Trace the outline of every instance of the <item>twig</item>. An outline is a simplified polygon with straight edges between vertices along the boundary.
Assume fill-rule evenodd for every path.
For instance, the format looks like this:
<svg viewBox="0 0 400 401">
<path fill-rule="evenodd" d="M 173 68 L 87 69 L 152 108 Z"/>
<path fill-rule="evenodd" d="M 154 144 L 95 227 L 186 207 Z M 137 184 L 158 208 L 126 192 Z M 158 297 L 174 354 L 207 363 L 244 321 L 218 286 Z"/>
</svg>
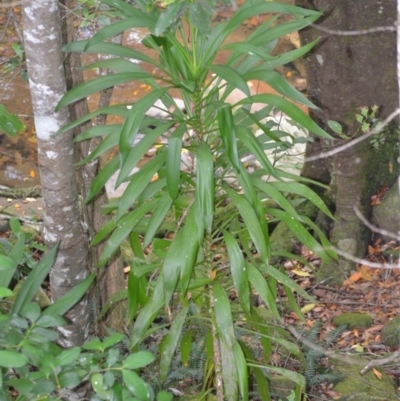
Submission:
<svg viewBox="0 0 400 401">
<path fill-rule="evenodd" d="M 355 139 L 348 142 L 343 145 L 339 146 L 332 150 L 325 152 L 320 153 L 316 155 L 305 158 L 305 162 L 313 161 L 322 158 L 330 157 L 347 149 L 366 139 L 382 130 L 382 129 L 400 113 L 400 108 L 398 108 L 393 112 L 382 122 L 376 125 L 376 127 L 359 137 L 355 138 Z"/>
<path fill-rule="evenodd" d="M 334 30 L 315 24 L 310 24 L 310 26 L 318 30 L 332 35 L 341 36 L 353 36 L 369 34 L 379 32 L 394 32 L 397 30 L 397 26 L 376 27 L 368 29 L 358 30 Z"/>
<path fill-rule="evenodd" d="M 0 8 L 6 8 L 15 7 L 21 5 L 26 1 L 24 0 L 18 0 L 14 1 L 5 3 L 4 2 L 0 2 Z"/>
</svg>

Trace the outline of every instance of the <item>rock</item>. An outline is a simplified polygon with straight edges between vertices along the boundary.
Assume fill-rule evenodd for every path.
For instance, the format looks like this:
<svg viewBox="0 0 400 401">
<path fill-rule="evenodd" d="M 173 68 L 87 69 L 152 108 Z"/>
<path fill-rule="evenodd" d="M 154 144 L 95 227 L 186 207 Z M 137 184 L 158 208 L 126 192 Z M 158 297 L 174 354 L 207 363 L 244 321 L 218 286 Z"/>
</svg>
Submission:
<svg viewBox="0 0 400 401">
<path fill-rule="evenodd" d="M 341 381 L 334 386 L 334 390 L 341 395 L 340 401 L 350 400 L 355 401 L 393 401 L 397 400 L 395 384 L 393 379 L 385 373 L 383 369 L 377 367 L 375 369 L 381 373 L 381 377 L 379 379 L 372 370 L 363 375 L 360 374 L 362 367 L 361 365 L 354 365 L 335 360 L 334 371 L 335 373 L 339 373 L 342 377 Z M 356 357 L 362 361 L 365 360 L 365 365 L 367 365 L 369 361 L 360 357 Z"/>
<path fill-rule="evenodd" d="M 398 212 L 399 204 L 399 189 L 397 181 L 389 190 L 378 205 L 374 206 L 373 211 L 373 221 L 376 225 L 382 229 L 386 230 L 396 235 L 400 234 L 399 230 L 400 224 L 400 216 Z M 384 239 L 389 240 L 393 239 L 392 237 L 384 236 Z"/>
<path fill-rule="evenodd" d="M 372 326 L 374 320 L 368 314 L 354 313 L 343 313 L 333 319 L 332 323 L 336 326 L 347 325 L 350 329 L 355 328 L 366 328 Z"/>
<path fill-rule="evenodd" d="M 287 399 L 290 395 L 292 391 L 295 391 L 296 387 L 296 383 L 289 379 L 283 376 L 272 376 L 270 379 L 270 394 L 278 397 L 278 399 Z"/>
<path fill-rule="evenodd" d="M 394 348 L 399 346 L 400 342 L 400 316 L 396 316 L 385 325 L 382 331 L 382 339 L 384 344 L 389 347 Z"/>
</svg>

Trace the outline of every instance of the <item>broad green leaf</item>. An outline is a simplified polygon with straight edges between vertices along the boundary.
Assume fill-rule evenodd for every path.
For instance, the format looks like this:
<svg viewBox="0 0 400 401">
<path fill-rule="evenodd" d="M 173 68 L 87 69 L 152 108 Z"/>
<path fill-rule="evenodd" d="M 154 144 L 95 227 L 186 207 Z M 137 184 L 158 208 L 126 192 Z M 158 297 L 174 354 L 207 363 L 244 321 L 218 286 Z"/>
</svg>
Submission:
<svg viewBox="0 0 400 401">
<path fill-rule="evenodd" d="M 115 36 L 121 33 L 134 27 L 147 27 L 151 29 L 154 20 L 149 13 L 144 13 L 137 9 L 138 15 L 134 17 L 128 17 L 109 25 L 104 27 L 93 35 L 91 39 L 87 43 L 84 50 L 85 52 L 90 50 L 91 46 L 95 45 L 107 39 Z"/>
<path fill-rule="evenodd" d="M 128 17 L 139 18 L 144 12 L 142 7 L 142 11 L 137 8 L 131 4 L 128 3 L 124 0 L 102 0 L 102 3 L 106 4 L 111 7 L 116 9 L 122 12 L 124 16 Z M 144 14 L 148 17 L 147 18 L 151 17 L 153 22 L 153 24 L 156 20 L 157 15 L 157 11 L 155 10 L 154 9 L 152 13 L 146 13 Z M 136 4 L 142 6 L 142 2 L 137 0 Z"/>
<path fill-rule="evenodd" d="M 180 350 L 182 362 L 182 363 L 186 368 L 188 366 L 190 357 L 192 342 L 193 333 L 193 329 L 188 329 L 184 334 L 182 337 L 180 345 Z"/>
<path fill-rule="evenodd" d="M 217 110 L 218 125 L 224 145 L 225 150 L 227 153 L 228 158 L 232 165 L 233 169 L 237 172 L 239 171 L 239 162 L 240 164 L 238 153 L 236 139 L 236 131 L 232 114 L 232 109 L 230 105 L 226 104 L 222 107 Z"/>
<path fill-rule="evenodd" d="M 124 216 L 117 221 L 117 227 L 111 236 L 108 240 L 100 256 L 99 263 L 99 267 L 104 267 L 111 257 L 119 248 L 123 241 L 128 237 L 130 233 L 138 223 L 155 205 L 156 199 L 153 200 L 153 201 L 143 204 L 133 211 Z"/>
<path fill-rule="evenodd" d="M 197 149 L 197 174 L 196 197 L 196 201 L 203 219 L 206 230 L 211 233 L 214 214 L 214 199 L 215 195 L 214 174 L 214 165 L 212 153 L 208 145 L 202 141 Z"/>
<path fill-rule="evenodd" d="M 163 390 L 157 394 L 156 399 L 158 401 L 172 401 L 174 396 L 173 395 L 172 393 L 168 392 Z"/>
<path fill-rule="evenodd" d="M 138 352 L 128 356 L 123 363 L 123 368 L 126 369 L 138 369 L 146 366 L 152 363 L 155 359 L 155 357 L 151 352 L 147 351 L 140 351 Z"/>
<path fill-rule="evenodd" d="M 77 285 L 71 290 L 45 309 L 42 314 L 42 315 L 53 315 L 51 316 L 63 315 L 77 303 L 87 292 L 93 281 L 95 277 L 94 272 L 83 281 Z"/>
<path fill-rule="evenodd" d="M 22 260 L 24 256 L 25 239 L 25 235 L 23 234 L 19 236 L 16 244 L 13 247 L 7 256 L 14 261 L 14 266 L 10 269 L 2 270 L 0 276 L 0 287 L 8 288 L 8 287 L 16 269 Z"/>
<path fill-rule="evenodd" d="M 233 235 L 226 231 L 224 231 L 223 234 L 226 245 L 228 252 L 229 259 L 232 276 L 234 285 L 237 291 L 240 303 L 246 313 L 250 313 L 250 301 L 249 282 L 245 265 L 244 257 L 240 248 Z"/>
<path fill-rule="evenodd" d="M 296 89 L 284 79 L 281 75 L 274 71 L 269 70 L 259 71 L 251 71 L 243 75 L 243 77 L 246 81 L 255 80 L 263 81 L 269 84 L 273 88 L 277 91 L 284 96 L 293 100 L 298 103 L 303 104 L 312 109 L 317 109 L 317 107 L 311 102 L 300 92 Z"/>
<path fill-rule="evenodd" d="M 239 74 L 232 68 L 226 65 L 212 65 L 208 69 L 220 77 L 224 80 L 231 86 L 237 88 L 245 94 L 245 95 L 250 96 L 250 91 L 245 78 Z"/>
<path fill-rule="evenodd" d="M 10 314 L 19 314 L 23 307 L 29 303 L 32 299 L 48 274 L 50 270 L 54 263 L 58 249 L 59 244 L 57 243 L 33 268 L 29 275 L 24 281 L 20 289 L 12 306 Z"/>
<path fill-rule="evenodd" d="M 291 279 L 284 273 L 272 266 L 268 266 L 264 265 L 263 268 L 263 272 L 264 272 L 283 284 L 285 286 L 295 291 L 300 295 L 313 303 L 317 303 L 317 301 L 311 296 L 294 281 Z"/>
<path fill-rule="evenodd" d="M 74 347 L 69 349 L 63 350 L 60 354 L 55 357 L 55 365 L 58 366 L 65 366 L 77 360 L 78 356 L 79 356 L 81 351 L 80 347 Z"/>
<path fill-rule="evenodd" d="M 130 72 L 128 73 L 119 73 L 106 75 L 96 78 L 90 80 L 76 86 L 65 94 L 56 107 L 56 111 L 94 93 L 125 83 L 137 80 L 142 80 L 148 78 L 153 78 L 152 74 L 135 72 Z"/>
<path fill-rule="evenodd" d="M 285 192 L 297 194 L 302 196 L 311 202 L 315 205 L 324 213 L 333 220 L 335 219 L 321 198 L 312 190 L 308 186 L 301 183 L 293 182 L 272 182 L 268 184 L 274 187 L 281 192 Z"/>
<path fill-rule="evenodd" d="M 61 372 L 58 376 L 58 380 L 61 388 L 70 389 L 77 387 L 82 381 L 82 380 L 78 373 L 74 371 L 69 371 L 71 372 Z"/>
<path fill-rule="evenodd" d="M 269 244 L 259 220 L 254 210 L 248 201 L 243 196 L 238 194 L 234 190 L 224 185 L 224 189 L 238 210 L 244 221 L 247 229 L 254 244 L 256 248 L 260 255 L 262 261 L 267 262 L 269 259 Z"/>
<path fill-rule="evenodd" d="M 106 349 L 120 342 L 124 337 L 124 335 L 120 333 L 116 333 L 108 337 L 104 338 L 103 342 L 104 348 L 105 349 Z"/>
<path fill-rule="evenodd" d="M 11 229 L 14 234 L 18 236 L 20 234 L 21 230 L 21 226 L 20 222 L 18 218 L 12 217 L 9 222 L 10 224 Z"/>
<path fill-rule="evenodd" d="M 21 316 L 28 319 L 33 323 L 38 319 L 41 313 L 41 309 L 38 303 L 32 302 L 25 304 L 21 310 L 20 313 Z"/>
<path fill-rule="evenodd" d="M 164 192 L 155 209 L 147 225 L 145 234 L 143 242 L 143 248 L 145 248 L 150 244 L 157 232 L 165 218 L 167 214 L 171 209 L 173 201 L 170 196 L 169 192 Z"/>
<path fill-rule="evenodd" d="M 265 303 L 271 312 L 276 318 L 280 318 L 279 312 L 278 312 L 276 304 L 276 300 L 274 295 L 270 289 L 268 284 L 264 277 L 258 270 L 258 269 L 248 262 L 246 265 L 247 269 L 248 277 L 251 284 L 260 297 Z"/>
<path fill-rule="evenodd" d="M 0 366 L 6 368 L 15 368 L 24 367 L 22 366 L 28 365 L 29 361 L 28 357 L 15 351 L 4 350 L 0 350 Z"/>
<path fill-rule="evenodd" d="M 2 271 L 14 269 L 15 264 L 13 259 L 12 259 L 9 257 L 4 255 L 0 255 L 0 271 Z"/>
<path fill-rule="evenodd" d="M 249 375 L 246 360 L 244 354 L 238 342 L 236 341 L 233 349 L 234 353 L 234 358 L 237 372 L 239 389 L 243 400 L 246 401 L 248 400 L 248 379 Z"/>
<path fill-rule="evenodd" d="M 123 379 L 126 386 L 139 400 L 149 400 L 149 394 L 150 396 L 149 390 L 145 382 L 134 372 L 129 370 L 123 369 L 122 372 Z"/>
<path fill-rule="evenodd" d="M 303 226 L 300 222 L 286 212 L 281 210 L 275 209 L 266 209 L 265 212 L 275 217 L 284 222 L 293 233 L 299 241 L 316 254 L 326 263 L 329 263 L 331 259 L 325 250 Z"/>
<path fill-rule="evenodd" d="M 24 124 L 20 121 L 18 117 L 13 114 L 9 113 L 6 108 L 3 104 L 0 104 L 0 131 L 1 131 L 8 135 L 13 136 L 17 136 L 18 133 L 23 131 L 25 128 Z"/>
<path fill-rule="evenodd" d="M 219 282 L 215 281 L 213 283 L 214 309 L 215 313 L 215 318 L 218 331 L 221 338 L 228 348 L 231 350 L 233 349 L 235 342 L 233 327 L 233 319 L 232 312 L 230 306 L 230 302 L 225 290 Z"/>
<path fill-rule="evenodd" d="M 95 338 L 85 343 L 82 347 L 83 348 L 87 350 L 91 350 L 104 351 L 104 349 L 103 344 L 101 340 L 97 338 Z"/>
<path fill-rule="evenodd" d="M 130 179 L 130 182 L 118 202 L 119 206 L 118 208 L 117 219 L 120 219 L 124 214 L 136 201 L 149 184 L 155 175 L 161 168 L 165 164 L 166 158 L 166 152 L 162 152 L 157 155 L 151 160 L 147 163 L 137 172 L 132 175 Z"/>
<path fill-rule="evenodd" d="M 104 187 L 107 182 L 111 177 L 118 169 L 119 163 L 118 157 L 114 157 L 111 161 L 106 164 L 96 176 L 93 180 L 86 198 L 85 199 L 85 204 L 89 203 Z"/>
<path fill-rule="evenodd" d="M 111 392 L 104 389 L 103 380 L 103 375 L 100 373 L 93 373 L 91 377 L 91 384 L 93 389 L 99 398 L 104 399 L 109 399 L 111 395 Z"/>
<path fill-rule="evenodd" d="M 160 353 L 161 357 L 160 364 L 160 379 L 161 383 L 164 383 L 167 377 L 172 361 L 174 355 L 180 338 L 182 333 L 182 328 L 187 316 L 188 310 L 188 306 L 181 309 L 174 319 L 167 335 L 164 337 L 160 346 Z"/>
<path fill-rule="evenodd" d="M 259 95 L 254 95 L 250 98 L 242 100 L 237 104 L 261 103 L 270 104 L 274 106 L 283 112 L 296 122 L 306 128 L 309 132 L 324 138 L 329 139 L 333 139 L 330 135 L 316 124 L 309 116 L 295 105 L 290 102 L 282 97 L 277 95 L 267 94 L 261 94 Z"/>
<path fill-rule="evenodd" d="M 13 293 L 10 289 L 2 287 L 0 287 L 0 298 L 9 297 L 13 295 Z"/>
<path fill-rule="evenodd" d="M 181 123 L 174 131 L 169 139 L 168 144 L 167 153 L 166 166 L 167 188 L 170 196 L 173 200 L 177 197 L 179 192 L 181 171 L 180 164 L 181 166 L 181 160 L 182 142 L 183 136 L 186 130 L 186 123 Z"/>
</svg>

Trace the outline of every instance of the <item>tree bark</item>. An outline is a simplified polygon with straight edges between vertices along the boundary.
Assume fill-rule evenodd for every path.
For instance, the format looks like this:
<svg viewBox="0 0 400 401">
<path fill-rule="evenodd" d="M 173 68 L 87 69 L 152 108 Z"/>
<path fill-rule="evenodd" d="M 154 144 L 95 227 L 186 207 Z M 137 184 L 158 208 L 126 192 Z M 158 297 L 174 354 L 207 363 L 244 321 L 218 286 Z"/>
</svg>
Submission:
<svg viewBox="0 0 400 401">
<path fill-rule="evenodd" d="M 361 107 L 378 105 L 380 109 L 379 117 L 384 118 L 398 106 L 398 97 L 396 79 L 396 36 L 394 32 L 380 32 L 366 35 L 350 36 L 339 36 L 325 33 L 310 26 L 299 33 L 304 45 L 320 36 L 320 41 L 310 54 L 305 58 L 309 98 L 322 110 L 318 112 L 311 112 L 311 116 L 326 129 L 328 120 L 339 121 L 348 136 L 355 137 L 362 133 L 355 117 Z M 385 183 L 371 182 L 377 172 L 369 172 L 371 164 L 378 156 L 371 146 L 369 141 L 365 141 L 334 156 L 331 160 L 322 159 L 308 163 L 304 166 L 303 175 L 326 182 L 330 172 L 331 178 L 331 187 L 336 205 L 335 221 L 331 238 L 333 245 L 354 256 L 364 256 L 370 233 L 355 215 L 352 207 L 357 204 L 368 219 L 371 213 L 370 200 L 371 193 Z M 296 5 L 323 11 L 325 15 L 316 23 L 322 27 L 334 30 L 358 30 L 381 26 L 393 26 L 396 21 L 396 1 L 356 0 L 296 0 Z M 354 267 L 354 262 L 341 257 L 338 263 L 327 265 L 322 264 L 316 279 L 323 280 L 330 278 L 330 284 L 340 285 Z M 306 156 L 316 154 L 330 147 L 343 144 L 343 140 L 338 139 L 332 143 L 317 140 L 307 148 Z M 384 178 L 386 185 L 394 179 L 395 171 L 388 171 Z M 378 169 L 385 168 L 386 161 L 381 163 Z"/>
<path fill-rule="evenodd" d="M 66 91 L 66 86 L 61 51 L 61 40 L 58 0 L 30 0 L 22 3 L 22 16 L 24 32 L 24 42 L 34 116 L 38 148 L 38 158 L 44 208 L 44 238 L 49 248 L 59 241 L 60 245 L 56 260 L 50 274 L 51 296 L 53 300 L 58 299 L 87 277 L 88 249 L 87 239 L 81 224 L 77 187 L 75 176 L 72 136 L 71 132 L 56 137 L 57 131 L 69 122 L 68 108 L 55 112 L 55 107 Z M 61 346 L 70 347 L 83 344 L 88 337 L 89 330 L 88 307 L 86 297 L 67 314 L 71 323 L 59 329 Z"/>
</svg>

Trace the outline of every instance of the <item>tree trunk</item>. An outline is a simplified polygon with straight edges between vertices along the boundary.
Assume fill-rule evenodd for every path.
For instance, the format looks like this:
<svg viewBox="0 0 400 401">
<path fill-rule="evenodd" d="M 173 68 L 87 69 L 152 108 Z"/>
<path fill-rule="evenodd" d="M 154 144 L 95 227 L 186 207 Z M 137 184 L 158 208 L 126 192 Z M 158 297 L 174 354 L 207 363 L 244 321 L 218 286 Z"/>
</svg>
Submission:
<svg viewBox="0 0 400 401">
<path fill-rule="evenodd" d="M 69 114 L 67 108 L 55 113 L 55 107 L 66 91 L 61 49 L 61 40 L 58 0 L 31 0 L 23 2 L 22 11 L 24 34 L 24 42 L 34 116 L 38 148 L 38 158 L 44 208 L 44 238 L 49 249 L 59 240 L 60 245 L 56 261 L 51 271 L 50 278 L 52 299 L 55 301 L 87 277 L 88 243 L 81 223 L 74 164 L 72 132 L 56 136 L 57 131 L 69 122 Z M 80 345 L 88 338 L 89 330 L 88 307 L 86 297 L 67 314 L 72 324 L 60 328 L 60 342 L 63 347 L 70 347 Z"/>
<path fill-rule="evenodd" d="M 397 107 L 398 103 L 396 76 L 396 36 L 394 32 L 380 32 L 366 35 L 350 36 L 339 36 L 325 33 L 312 27 L 299 32 L 304 45 L 321 36 L 321 40 L 305 60 L 309 97 L 322 111 L 310 113 L 320 125 L 327 127 L 327 121 L 332 120 L 340 122 L 348 136 L 353 137 L 362 134 L 355 116 L 364 105 L 370 107 L 376 104 L 380 107 L 379 118 L 385 117 Z M 379 186 L 394 180 L 396 172 L 384 165 L 394 157 L 393 149 L 382 159 L 370 144 L 370 140 L 366 140 L 353 147 L 337 154 L 330 160 L 322 159 L 305 164 L 303 174 L 308 177 L 326 181 L 328 168 L 331 175 L 331 187 L 336 205 L 335 221 L 331 239 L 334 246 L 353 256 L 364 256 L 369 236 L 369 232 L 355 215 L 353 208 L 356 204 L 368 219 L 371 213 L 370 196 Z M 381 26 L 393 26 L 396 21 L 396 1 L 356 0 L 352 1 L 344 0 L 296 0 L 297 5 L 318 10 L 324 10 L 324 16 L 316 23 L 322 27 L 334 30 L 358 30 Z M 354 267 L 354 263 L 347 258 L 340 258 L 338 264 L 322 265 L 316 279 L 323 280 L 330 278 L 330 284 L 340 285 Z M 327 146 L 341 145 L 345 141 L 337 139 L 333 144 L 323 141 L 316 141 L 307 148 L 306 156 L 327 150 Z M 372 164 L 377 158 L 381 162 L 376 168 L 385 170 L 381 181 L 376 179 L 377 171 L 371 171 Z"/>
<path fill-rule="evenodd" d="M 99 273 L 96 281 L 91 300 L 92 305 L 91 312 L 94 324 L 102 308 L 120 291 L 125 289 L 125 282 L 122 261 L 117 253 Z M 103 206 L 109 202 L 104 188 L 101 193 L 89 204 L 83 206 L 85 222 L 88 227 L 89 233 L 91 239 L 111 217 L 102 213 Z M 80 69 L 81 65 L 80 53 L 66 53 L 64 63 L 66 72 L 67 88 L 70 89 L 84 82 L 83 74 Z M 86 198 L 93 180 L 101 168 L 97 159 L 79 168 L 78 173 L 78 182 L 82 199 Z M 65 44 L 76 40 L 74 33 L 74 14 L 67 11 L 73 9 L 75 1 L 70 0 L 62 0 L 62 4 L 65 6 L 62 20 L 63 42 Z M 114 302 L 107 317 L 107 325 L 114 330 L 121 330 L 125 321 L 126 309 L 121 302 Z M 76 146 L 77 154 L 76 162 L 83 160 L 101 143 L 101 138 L 94 139 L 80 143 Z M 75 120 L 89 113 L 89 109 L 85 98 L 70 106 L 71 120 Z M 90 249 L 90 269 L 96 272 L 100 255 L 105 246 L 104 242 Z M 101 92 L 98 108 L 102 108 L 108 106 L 112 96 L 113 88 Z M 74 128 L 74 137 L 93 126 L 91 121 Z M 102 125 L 106 123 L 106 115 L 99 115 L 96 120 L 96 125 Z M 101 324 L 95 324 L 97 335 L 101 336 L 105 333 Z M 122 42 L 122 35 L 118 36 L 117 41 Z"/>
</svg>

